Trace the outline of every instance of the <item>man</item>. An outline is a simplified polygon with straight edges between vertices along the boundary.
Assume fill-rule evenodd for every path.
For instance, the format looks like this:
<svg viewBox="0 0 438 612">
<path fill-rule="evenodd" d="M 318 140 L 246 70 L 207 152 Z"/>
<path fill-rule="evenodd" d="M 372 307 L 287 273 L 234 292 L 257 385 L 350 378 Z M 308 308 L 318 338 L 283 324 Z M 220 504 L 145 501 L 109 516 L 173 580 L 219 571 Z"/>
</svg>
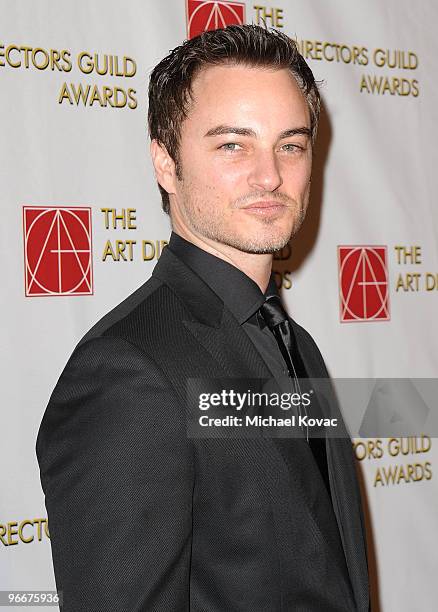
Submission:
<svg viewBox="0 0 438 612">
<path fill-rule="evenodd" d="M 192 378 L 240 378 L 327 377 L 321 354 L 307 332 L 283 314 L 271 275 L 272 253 L 285 246 L 301 225 L 308 205 L 313 145 L 318 120 L 319 96 L 312 74 L 289 37 L 249 24 L 205 33 L 173 50 L 152 72 L 149 93 L 149 122 L 152 158 L 165 212 L 169 212 L 173 233 L 149 281 L 94 326 L 76 347 L 53 393 L 40 429 L 37 450 L 48 511 L 57 588 L 63 592 L 64 611 L 256 612 L 368 610 L 367 570 L 360 502 L 349 439 L 328 439 L 320 444 L 301 438 L 192 438 L 186 434 L 187 381 Z"/>
</svg>

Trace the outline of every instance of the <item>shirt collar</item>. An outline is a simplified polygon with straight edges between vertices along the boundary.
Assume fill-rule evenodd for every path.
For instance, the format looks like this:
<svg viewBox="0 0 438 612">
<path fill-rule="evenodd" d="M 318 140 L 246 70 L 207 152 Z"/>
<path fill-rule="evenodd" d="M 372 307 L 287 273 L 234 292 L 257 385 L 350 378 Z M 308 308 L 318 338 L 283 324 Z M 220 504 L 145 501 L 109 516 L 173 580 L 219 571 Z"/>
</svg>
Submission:
<svg viewBox="0 0 438 612">
<path fill-rule="evenodd" d="M 256 283 L 243 272 L 231 264 L 207 252 L 173 232 L 167 247 L 197 274 L 218 296 L 241 325 L 249 319 L 255 323 L 255 314 L 268 296 L 278 293 L 273 273 L 264 295 Z"/>
</svg>

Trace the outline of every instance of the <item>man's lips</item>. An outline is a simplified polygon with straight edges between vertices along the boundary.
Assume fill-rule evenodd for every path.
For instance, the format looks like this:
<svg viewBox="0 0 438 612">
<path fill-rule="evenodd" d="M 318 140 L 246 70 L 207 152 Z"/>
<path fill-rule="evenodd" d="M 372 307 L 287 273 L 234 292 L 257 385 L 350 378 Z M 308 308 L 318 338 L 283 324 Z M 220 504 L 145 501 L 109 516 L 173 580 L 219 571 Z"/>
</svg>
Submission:
<svg viewBox="0 0 438 612">
<path fill-rule="evenodd" d="M 259 201 L 243 207 L 243 210 L 258 212 L 267 212 L 265 213 L 278 211 L 281 209 L 286 208 L 286 205 L 276 200 L 270 201 Z"/>
</svg>

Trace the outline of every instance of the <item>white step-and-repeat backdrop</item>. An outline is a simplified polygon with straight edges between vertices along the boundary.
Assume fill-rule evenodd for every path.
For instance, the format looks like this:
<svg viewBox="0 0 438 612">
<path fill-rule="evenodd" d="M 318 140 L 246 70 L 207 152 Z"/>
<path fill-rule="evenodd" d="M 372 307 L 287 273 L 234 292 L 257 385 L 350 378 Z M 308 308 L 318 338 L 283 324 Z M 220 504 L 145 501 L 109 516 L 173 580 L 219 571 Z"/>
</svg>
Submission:
<svg viewBox="0 0 438 612">
<path fill-rule="evenodd" d="M 73 2 L 42 0 L 0 0 L 0 171 L 2 278 L 1 388 L 2 392 L 0 535 L 0 590 L 42 590 L 54 588 L 48 525 L 34 448 L 36 435 L 48 398 L 76 342 L 96 320 L 149 278 L 170 233 L 168 218 L 163 213 L 149 158 L 146 123 L 148 75 L 153 66 L 172 48 L 203 30 L 233 23 L 267 23 L 295 38 L 321 85 L 324 107 L 316 153 L 311 210 L 296 243 L 276 256 L 277 279 L 291 315 L 314 335 L 335 378 L 438 378 L 438 239 L 438 118 L 437 39 L 438 7 L 434 0 L 393 0 L 352 3 L 345 0 L 278 0 L 273 4 L 187 0 L 150 0 Z M 368 521 L 374 610 L 388 612 L 435 611 L 438 605 L 438 530 L 437 443 L 426 423 L 423 436 L 396 438 L 354 438 Z"/>
</svg>

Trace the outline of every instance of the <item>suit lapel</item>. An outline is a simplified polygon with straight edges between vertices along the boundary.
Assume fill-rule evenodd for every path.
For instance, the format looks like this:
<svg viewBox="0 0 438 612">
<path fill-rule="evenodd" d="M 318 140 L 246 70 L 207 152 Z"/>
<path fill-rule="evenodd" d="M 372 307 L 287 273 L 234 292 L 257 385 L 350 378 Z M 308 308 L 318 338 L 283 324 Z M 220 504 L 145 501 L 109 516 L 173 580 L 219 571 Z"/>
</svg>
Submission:
<svg viewBox="0 0 438 612">
<path fill-rule="evenodd" d="M 222 300 L 212 291 L 208 285 L 176 256 L 167 247 L 163 252 L 153 274 L 168 286 L 184 304 L 186 311 L 182 319 L 183 325 L 208 353 L 222 370 L 221 375 L 232 378 L 238 377 L 247 378 L 268 378 L 272 376 L 263 360 L 245 332 L 230 311 L 224 307 Z"/>
</svg>

